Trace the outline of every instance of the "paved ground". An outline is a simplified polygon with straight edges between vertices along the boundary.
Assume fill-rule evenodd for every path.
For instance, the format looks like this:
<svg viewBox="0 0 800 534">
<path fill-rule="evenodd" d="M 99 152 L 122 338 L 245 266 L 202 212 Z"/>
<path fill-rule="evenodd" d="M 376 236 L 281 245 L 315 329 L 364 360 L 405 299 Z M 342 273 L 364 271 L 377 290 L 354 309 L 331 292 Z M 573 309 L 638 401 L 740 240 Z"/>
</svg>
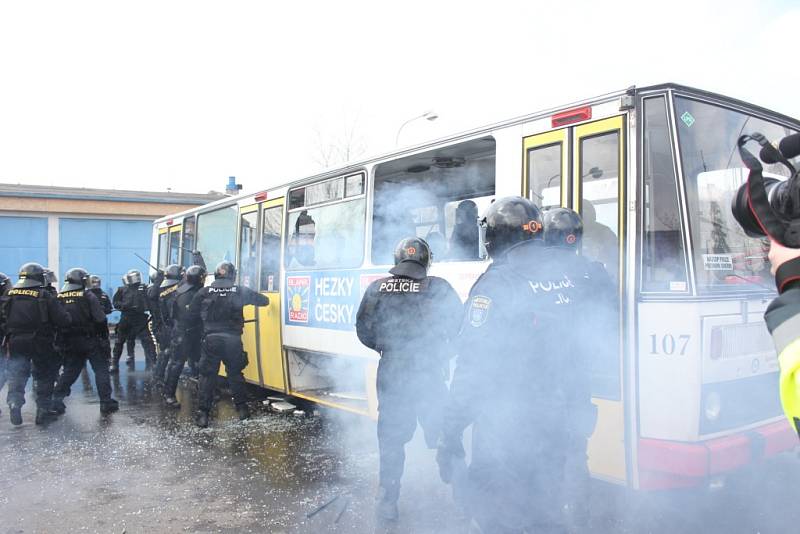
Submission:
<svg viewBox="0 0 800 534">
<path fill-rule="evenodd" d="M 260 408 L 254 419 L 240 424 L 229 401 L 220 400 L 212 427 L 200 431 L 190 421 L 195 387 L 187 380 L 179 393 L 184 405 L 180 411 L 166 410 L 149 384 L 142 369 L 122 373 L 115 385 L 115 395 L 121 402 L 121 412 L 103 418 L 87 373 L 76 383 L 65 416 L 43 428 L 33 425 L 33 402 L 24 407 L 25 424 L 15 428 L 9 423 L 5 403 L 0 421 L 0 533 L 69 532 L 129 533 L 152 532 L 247 532 L 294 533 L 341 532 L 454 533 L 467 531 L 467 523 L 451 501 L 448 488 L 439 483 L 433 455 L 418 438 L 409 447 L 409 463 L 400 504 L 401 520 L 397 525 L 377 525 L 373 518 L 377 462 L 374 424 L 363 418 L 327 411 L 305 418 L 273 414 Z M 800 460 L 788 454 L 768 464 L 752 467 L 717 492 L 635 495 L 598 482 L 592 502 L 593 516 L 590 532 L 722 532 L 799 532 Z M 315 516 L 306 515 L 336 495 L 341 497 Z"/>
</svg>

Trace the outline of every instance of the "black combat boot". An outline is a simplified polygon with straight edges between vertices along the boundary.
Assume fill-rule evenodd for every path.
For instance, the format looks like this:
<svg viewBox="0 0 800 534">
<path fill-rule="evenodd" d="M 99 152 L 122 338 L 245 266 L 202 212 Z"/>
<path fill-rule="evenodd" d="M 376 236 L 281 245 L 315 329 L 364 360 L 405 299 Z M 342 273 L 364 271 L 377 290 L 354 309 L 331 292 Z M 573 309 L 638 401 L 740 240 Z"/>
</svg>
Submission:
<svg viewBox="0 0 800 534">
<path fill-rule="evenodd" d="M 242 421 L 249 419 L 251 415 L 249 408 L 247 404 L 242 403 L 235 406 L 238 414 L 239 420 Z"/>
<path fill-rule="evenodd" d="M 399 515 L 397 503 L 399 496 L 399 484 L 390 484 L 386 485 L 381 485 L 379 499 L 376 509 L 376 514 L 379 520 L 388 521 L 395 521 L 398 519 Z"/>
<path fill-rule="evenodd" d="M 54 398 L 51 404 L 51 411 L 56 415 L 63 415 L 66 410 L 66 406 L 62 399 Z"/>
<path fill-rule="evenodd" d="M 181 403 L 173 396 L 169 395 L 164 397 L 164 401 L 166 406 L 170 408 L 178 409 L 181 407 Z"/>
<path fill-rule="evenodd" d="M 199 410 L 195 415 L 195 423 L 198 427 L 203 428 L 207 428 L 209 425 L 209 415 L 207 411 Z"/>
<path fill-rule="evenodd" d="M 119 410 L 119 403 L 114 399 L 110 399 L 105 401 L 101 401 L 100 406 L 100 410 L 101 414 L 105 415 L 113 413 Z"/>
<path fill-rule="evenodd" d="M 9 405 L 11 423 L 16 426 L 18 426 L 22 424 L 21 406 L 13 404 Z"/>
<path fill-rule="evenodd" d="M 35 425 L 42 425 L 48 422 L 53 420 L 57 414 L 49 408 L 41 407 L 37 407 L 35 418 Z"/>
</svg>

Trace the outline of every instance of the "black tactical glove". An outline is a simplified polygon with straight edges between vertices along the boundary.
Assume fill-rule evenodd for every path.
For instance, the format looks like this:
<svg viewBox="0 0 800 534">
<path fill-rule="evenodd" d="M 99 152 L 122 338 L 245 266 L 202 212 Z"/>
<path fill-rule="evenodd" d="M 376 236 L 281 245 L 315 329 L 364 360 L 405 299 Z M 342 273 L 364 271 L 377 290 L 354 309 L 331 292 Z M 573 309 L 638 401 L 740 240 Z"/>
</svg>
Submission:
<svg viewBox="0 0 800 534">
<path fill-rule="evenodd" d="M 439 441 L 437 448 L 436 460 L 439 467 L 439 473 L 442 481 L 449 484 L 453 478 L 454 466 L 456 460 L 465 458 L 465 452 L 460 439 L 449 439 L 442 437 Z"/>
</svg>

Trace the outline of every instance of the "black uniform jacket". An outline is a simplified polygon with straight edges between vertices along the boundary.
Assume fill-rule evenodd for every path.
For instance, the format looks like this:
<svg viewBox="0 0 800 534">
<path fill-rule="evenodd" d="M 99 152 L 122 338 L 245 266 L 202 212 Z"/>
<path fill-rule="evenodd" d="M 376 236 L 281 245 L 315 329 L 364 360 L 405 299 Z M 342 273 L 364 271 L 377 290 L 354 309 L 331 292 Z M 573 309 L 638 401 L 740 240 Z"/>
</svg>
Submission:
<svg viewBox="0 0 800 534">
<path fill-rule="evenodd" d="M 170 315 L 175 326 L 181 333 L 185 333 L 202 326 L 201 320 L 199 316 L 194 317 L 189 313 L 189 308 L 194 297 L 200 288 L 184 282 L 177 287 L 177 296 L 172 302 Z"/>
<path fill-rule="evenodd" d="M 68 327 L 71 321 L 70 316 L 53 295 L 42 287 L 36 288 L 17 288 L 9 290 L 2 298 L 2 313 L 5 323 L 7 333 L 11 335 L 35 333 L 39 335 L 50 337 L 54 334 L 56 328 Z"/>
<path fill-rule="evenodd" d="M 356 324 L 357 335 L 363 344 L 381 354 L 382 358 L 404 360 L 416 368 L 439 367 L 455 354 L 448 343 L 456 336 L 462 315 L 462 304 L 457 294 L 447 281 L 441 278 L 430 276 L 418 280 L 403 276 L 392 276 L 374 281 L 367 289 L 358 310 Z"/>
<path fill-rule="evenodd" d="M 146 287 L 140 284 L 129 286 L 123 286 L 117 289 L 114 295 L 113 300 L 114 308 L 122 312 L 133 316 L 140 315 L 144 315 L 148 308 L 146 294 Z"/>
<path fill-rule="evenodd" d="M 66 335 L 76 335 L 80 334 L 91 335 L 98 333 L 98 326 L 106 323 L 106 316 L 102 306 L 99 300 L 92 291 L 83 289 L 73 290 L 63 291 L 58 294 L 58 299 L 62 304 L 64 309 L 69 313 L 71 320 L 70 327 L 60 329 Z"/>
<path fill-rule="evenodd" d="M 105 315 L 112 313 L 113 309 L 112 305 L 111 300 L 105 292 L 100 288 L 91 288 L 87 291 L 89 291 L 95 295 L 99 301 Z"/>
<path fill-rule="evenodd" d="M 177 292 L 181 284 L 176 284 L 166 288 L 159 289 L 158 298 L 158 310 L 157 315 L 160 319 L 162 325 L 166 328 L 171 330 L 174 325 L 174 319 L 172 312 L 174 302 L 179 294 Z"/>
<path fill-rule="evenodd" d="M 195 294 L 189 307 L 190 321 L 202 320 L 205 334 L 218 333 L 242 334 L 244 322 L 242 308 L 247 305 L 264 306 L 269 305 L 269 298 L 244 286 L 239 286 L 226 279 L 220 279 L 215 281 L 209 286 L 203 287 Z"/>
</svg>

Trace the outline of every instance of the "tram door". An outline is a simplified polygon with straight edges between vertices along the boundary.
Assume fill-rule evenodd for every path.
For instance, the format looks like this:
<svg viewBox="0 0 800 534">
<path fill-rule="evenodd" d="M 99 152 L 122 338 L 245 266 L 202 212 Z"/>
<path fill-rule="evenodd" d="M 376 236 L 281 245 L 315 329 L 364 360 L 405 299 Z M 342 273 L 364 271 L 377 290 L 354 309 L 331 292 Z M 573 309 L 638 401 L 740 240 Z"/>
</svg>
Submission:
<svg viewBox="0 0 800 534">
<path fill-rule="evenodd" d="M 584 219 L 583 255 L 604 265 L 614 285 L 613 291 L 606 292 L 607 305 L 602 308 L 593 322 L 591 336 L 596 347 L 592 356 L 592 374 L 593 403 L 598 407 L 598 421 L 589 443 L 589 466 L 593 474 L 600 478 L 624 483 L 627 479 L 626 464 L 625 415 L 622 379 L 624 356 L 621 343 L 623 270 L 624 264 L 624 187 L 625 181 L 623 116 L 618 116 L 530 136 L 524 139 L 524 192 L 539 207 L 567 206 L 579 211 Z"/>
<path fill-rule="evenodd" d="M 238 267 L 238 284 L 258 292 L 258 254 L 259 236 L 258 231 L 259 209 L 258 203 L 247 206 L 240 206 L 240 213 Z M 248 364 L 243 371 L 244 378 L 249 382 L 260 385 L 262 382 L 258 351 L 258 326 L 254 306 L 245 306 L 243 310 L 244 324 L 242 339 L 243 347 L 248 356 Z"/>
<path fill-rule="evenodd" d="M 259 359 L 262 372 L 262 384 L 267 388 L 287 392 L 286 372 L 282 348 L 281 329 L 281 308 L 282 300 L 280 290 L 281 241 L 284 199 L 280 198 L 262 203 L 261 220 L 261 241 L 259 287 L 261 292 L 269 298 L 270 302 L 268 306 L 258 308 L 259 347 Z"/>
<path fill-rule="evenodd" d="M 270 303 L 267 307 L 244 306 L 243 313 L 245 322 L 242 340 L 249 362 L 243 372 L 245 379 L 249 382 L 280 391 L 286 391 L 285 371 L 280 332 L 280 264 L 283 198 L 240 207 L 238 282 L 242 285 L 269 297 Z"/>
</svg>

